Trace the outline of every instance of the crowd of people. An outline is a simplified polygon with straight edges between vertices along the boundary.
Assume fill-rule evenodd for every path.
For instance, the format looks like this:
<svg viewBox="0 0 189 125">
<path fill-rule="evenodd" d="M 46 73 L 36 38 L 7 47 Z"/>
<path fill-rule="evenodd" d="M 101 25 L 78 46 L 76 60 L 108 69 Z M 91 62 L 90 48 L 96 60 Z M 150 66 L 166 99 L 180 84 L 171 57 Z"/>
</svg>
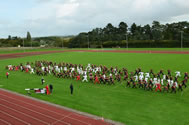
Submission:
<svg viewBox="0 0 189 125">
<path fill-rule="evenodd" d="M 178 91 L 183 91 L 183 87 L 187 87 L 188 76 L 187 72 L 183 73 L 181 77 L 181 71 L 172 72 L 169 70 L 165 71 L 161 70 L 159 72 L 155 73 L 152 69 L 148 72 L 144 72 L 141 68 L 137 68 L 134 72 L 129 72 L 127 68 L 123 68 L 119 69 L 118 67 L 112 67 L 108 68 L 107 66 L 100 65 L 100 66 L 88 64 L 87 66 L 84 66 L 80 64 L 76 64 L 61 62 L 63 63 L 57 63 L 49 61 L 36 61 L 34 62 L 28 62 L 25 64 L 21 64 L 17 66 L 14 66 L 10 65 L 6 66 L 6 69 L 16 71 L 20 70 L 20 71 L 32 74 L 35 74 L 39 76 L 43 76 L 52 75 L 58 78 L 69 79 L 74 79 L 77 81 L 87 82 L 97 84 L 104 84 L 113 85 L 121 83 L 125 83 L 126 88 L 127 87 L 136 88 L 141 88 L 145 90 L 151 91 L 156 90 L 154 91 L 167 92 L 172 92 L 176 93 Z M 42 84 L 44 83 L 44 79 L 42 77 Z"/>
</svg>

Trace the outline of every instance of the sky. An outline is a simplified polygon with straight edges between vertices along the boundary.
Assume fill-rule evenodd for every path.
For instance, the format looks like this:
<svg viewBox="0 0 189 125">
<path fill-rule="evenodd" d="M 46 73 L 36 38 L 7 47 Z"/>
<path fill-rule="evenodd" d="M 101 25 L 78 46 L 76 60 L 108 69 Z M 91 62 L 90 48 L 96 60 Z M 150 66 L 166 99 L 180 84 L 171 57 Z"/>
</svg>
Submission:
<svg viewBox="0 0 189 125">
<path fill-rule="evenodd" d="M 55 36 L 76 35 L 82 32 L 87 32 L 95 28 L 99 27 L 103 28 L 109 23 L 111 23 L 117 27 L 121 21 L 126 22 L 129 26 L 134 22 L 139 25 L 151 24 L 155 20 L 156 20 L 163 24 L 182 21 L 189 21 L 189 4 L 188 0 L 0 0 L 0 38 L 6 38 L 10 35 L 13 36 L 26 37 L 27 31 L 29 31 L 32 37 L 47 36 Z"/>
</svg>

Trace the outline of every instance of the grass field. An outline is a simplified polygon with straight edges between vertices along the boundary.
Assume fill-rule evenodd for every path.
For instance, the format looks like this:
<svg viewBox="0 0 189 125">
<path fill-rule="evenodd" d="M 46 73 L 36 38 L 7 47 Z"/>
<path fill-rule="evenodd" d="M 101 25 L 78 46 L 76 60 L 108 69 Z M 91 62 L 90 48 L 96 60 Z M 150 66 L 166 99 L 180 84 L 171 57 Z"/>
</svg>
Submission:
<svg viewBox="0 0 189 125">
<path fill-rule="evenodd" d="M 54 90 L 53 94 L 48 96 L 44 95 L 33 94 L 30 96 L 37 98 L 61 105 L 75 109 L 81 111 L 86 112 L 124 123 L 128 125 L 160 125 L 164 124 L 169 125 L 185 125 L 189 124 L 189 118 L 188 120 L 189 110 L 189 91 L 188 87 L 182 92 L 178 92 L 177 94 L 154 92 L 145 91 L 141 89 L 126 88 L 124 82 L 121 84 L 117 82 L 115 86 L 103 85 L 96 85 L 89 83 L 76 82 L 70 79 L 59 79 L 49 75 L 49 76 L 44 77 L 46 82 L 50 84 L 51 82 L 54 86 Z M 26 95 L 25 88 L 44 87 L 45 85 L 41 86 L 41 77 L 20 72 L 10 72 L 10 78 L 6 80 L 5 73 L 6 73 L 5 66 L 9 64 L 16 65 L 23 63 L 29 62 L 37 60 L 46 60 L 56 62 L 70 62 L 70 63 L 87 65 L 89 63 L 98 65 L 115 66 L 120 68 L 125 67 L 130 71 L 134 71 L 136 68 L 140 67 L 144 72 L 148 71 L 152 68 L 156 72 L 162 69 L 167 72 L 167 69 L 171 69 L 172 73 L 179 69 L 183 75 L 184 72 L 189 72 L 189 55 L 173 54 L 159 54 L 127 53 L 107 53 L 67 52 L 64 53 L 60 53 L 43 55 L 33 56 L 21 58 L 12 59 L 0 60 L 0 83 L 1 87 L 10 90 Z M 69 87 L 70 83 L 74 83 L 74 95 L 71 97 Z"/>
<path fill-rule="evenodd" d="M 32 48 L 28 47 L 24 48 L 10 47 L 6 48 L 0 48 L 0 54 L 18 53 L 27 52 L 45 51 L 49 51 L 64 50 L 69 50 L 71 49 L 63 48 L 38 48 L 40 47 Z M 90 50 L 94 50 L 92 49 L 97 50 L 136 50 L 141 51 L 145 50 L 150 51 L 189 51 L 189 48 L 181 48 L 183 49 L 179 48 L 127 48 L 129 49 L 125 48 L 91 48 Z M 88 50 L 89 49 L 83 48 L 75 48 L 71 50 L 80 50 L 80 49 L 84 50 Z"/>
</svg>

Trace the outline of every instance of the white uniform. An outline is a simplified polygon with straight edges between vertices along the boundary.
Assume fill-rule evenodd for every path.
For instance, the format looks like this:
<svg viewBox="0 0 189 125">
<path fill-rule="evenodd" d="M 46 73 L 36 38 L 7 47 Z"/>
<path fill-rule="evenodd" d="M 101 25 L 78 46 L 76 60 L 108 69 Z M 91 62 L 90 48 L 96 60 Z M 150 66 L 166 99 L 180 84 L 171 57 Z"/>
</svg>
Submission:
<svg viewBox="0 0 189 125">
<path fill-rule="evenodd" d="M 42 71 L 44 72 L 45 67 L 41 67 Z"/>
<path fill-rule="evenodd" d="M 161 85 L 164 85 L 163 80 L 165 79 L 161 79 Z"/>
<path fill-rule="evenodd" d="M 180 71 L 176 71 L 175 73 L 176 73 L 175 77 L 181 77 Z"/>
<path fill-rule="evenodd" d="M 64 67 L 64 71 L 67 71 L 67 67 Z"/>
<path fill-rule="evenodd" d="M 138 74 L 143 76 L 144 74 L 144 72 L 138 72 L 140 73 Z"/>
<path fill-rule="evenodd" d="M 159 84 L 161 82 L 159 78 L 157 81 Z"/>
<path fill-rule="evenodd" d="M 71 69 L 71 71 L 72 73 L 75 69 L 73 66 Z"/>
<path fill-rule="evenodd" d="M 143 80 L 144 76 L 142 75 L 140 75 L 139 78 L 139 80 Z"/>
<path fill-rule="evenodd" d="M 91 68 L 90 64 L 88 64 L 87 68 Z"/>
<path fill-rule="evenodd" d="M 163 80 L 166 80 L 166 75 L 163 75 Z"/>
<path fill-rule="evenodd" d="M 84 80 L 83 78 L 82 82 L 87 81 L 88 83 L 87 76 L 88 75 L 85 75 L 83 76 Z"/>
<path fill-rule="evenodd" d="M 60 73 L 60 68 L 59 69 L 58 67 L 57 72 Z"/>
<path fill-rule="evenodd" d="M 138 75 L 133 76 L 135 77 L 135 81 L 138 81 Z"/>
<path fill-rule="evenodd" d="M 31 69 L 31 66 L 30 65 L 26 65 L 26 68 Z"/>
<path fill-rule="evenodd" d="M 105 73 L 103 76 L 104 80 L 106 77 Z"/>
<path fill-rule="evenodd" d="M 158 83 L 157 82 L 157 78 L 154 78 L 153 83 L 154 84 Z"/>
<path fill-rule="evenodd" d="M 170 80 L 170 85 L 172 88 L 174 81 L 173 80 Z"/>
<path fill-rule="evenodd" d="M 146 76 L 145 81 L 148 82 L 148 77 L 147 78 Z"/>
<path fill-rule="evenodd" d="M 20 69 L 23 70 L 23 68 L 24 67 L 20 66 Z"/>
<path fill-rule="evenodd" d="M 30 74 L 34 74 L 34 69 L 32 67 L 31 70 Z"/>
<path fill-rule="evenodd" d="M 149 73 L 145 73 L 145 78 L 150 78 L 150 77 Z"/>
<path fill-rule="evenodd" d="M 178 89 L 178 85 L 176 81 L 175 84 Z"/>
<path fill-rule="evenodd" d="M 87 75 L 87 71 L 82 71 L 84 70 L 80 69 L 81 74 L 84 75 L 82 74 Z"/>
</svg>

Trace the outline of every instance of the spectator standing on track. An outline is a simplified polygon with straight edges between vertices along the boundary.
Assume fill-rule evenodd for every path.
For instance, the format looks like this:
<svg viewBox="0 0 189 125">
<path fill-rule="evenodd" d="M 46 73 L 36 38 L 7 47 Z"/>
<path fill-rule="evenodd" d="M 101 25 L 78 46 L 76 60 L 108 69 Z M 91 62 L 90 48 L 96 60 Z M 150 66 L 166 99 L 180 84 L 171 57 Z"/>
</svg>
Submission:
<svg viewBox="0 0 189 125">
<path fill-rule="evenodd" d="M 70 86 L 71 94 L 72 96 L 73 93 L 73 86 L 72 82 Z"/>
<path fill-rule="evenodd" d="M 8 79 L 9 73 L 7 71 L 6 74 L 7 79 Z"/>
<path fill-rule="evenodd" d="M 53 85 L 51 84 L 49 85 L 50 93 L 52 93 L 53 89 Z"/>
</svg>

